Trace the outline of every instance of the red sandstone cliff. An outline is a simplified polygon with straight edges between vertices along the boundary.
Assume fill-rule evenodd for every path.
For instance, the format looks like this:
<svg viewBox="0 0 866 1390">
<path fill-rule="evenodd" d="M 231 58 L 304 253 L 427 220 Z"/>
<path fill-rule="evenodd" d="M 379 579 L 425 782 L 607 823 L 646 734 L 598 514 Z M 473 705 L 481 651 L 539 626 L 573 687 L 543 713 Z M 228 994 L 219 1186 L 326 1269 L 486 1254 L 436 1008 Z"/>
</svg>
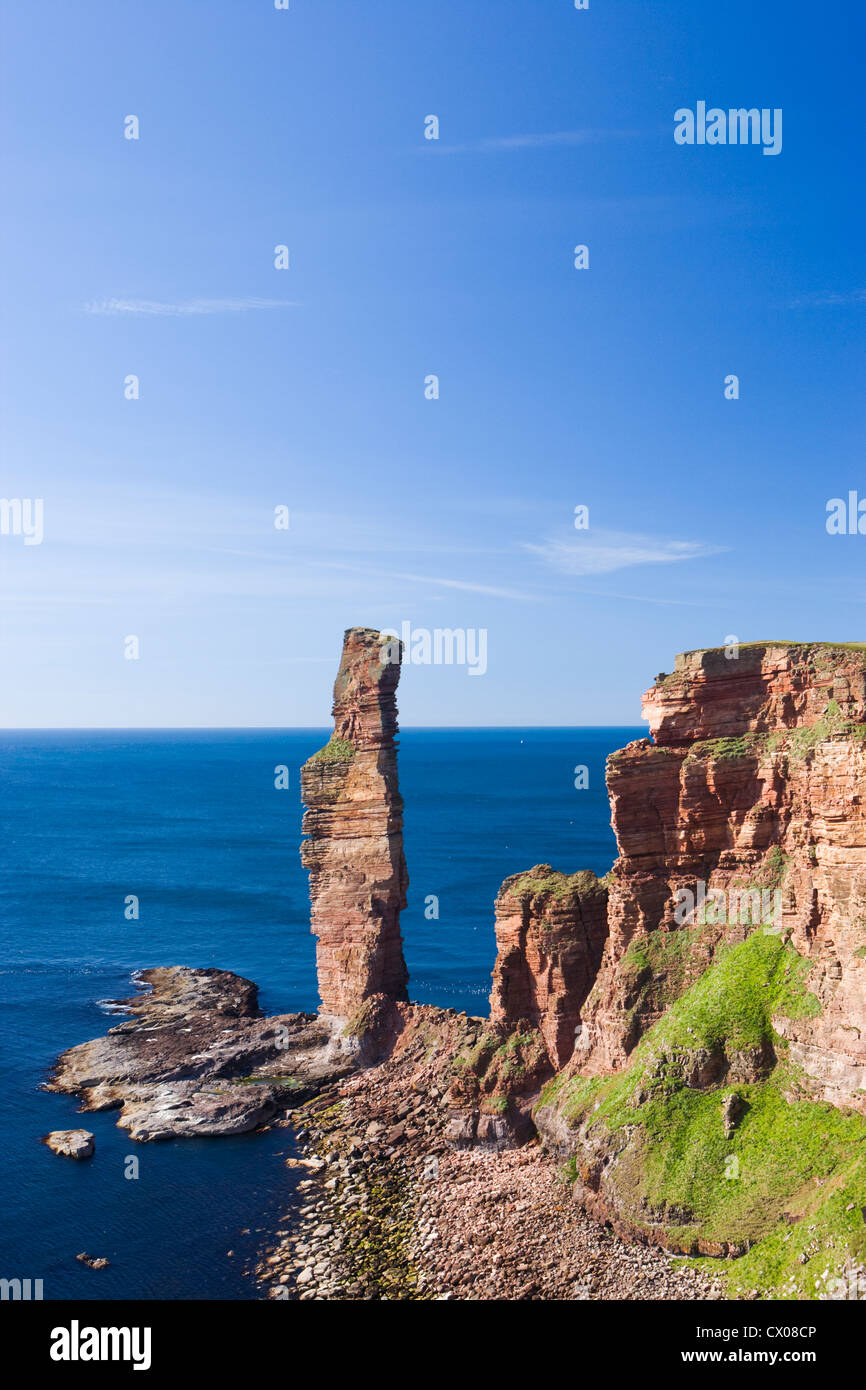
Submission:
<svg viewBox="0 0 866 1390">
<path fill-rule="evenodd" d="M 542 866 L 506 881 L 496 902 L 498 955 L 492 983 L 490 1035 L 458 1072 L 451 1097 L 456 1107 L 475 1107 L 485 1095 L 502 1116 L 513 1100 L 524 1106 L 545 1075 L 563 1067 L 589 1077 L 623 1070 L 639 1040 L 715 959 L 719 947 L 769 927 L 811 963 L 808 986 L 820 1006 L 808 1017 L 773 1019 L 813 1097 L 866 1111 L 866 770 L 866 648 L 780 643 L 743 646 L 734 660 L 721 649 L 686 654 L 643 698 L 652 737 L 632 743 L 609 758 L 608 784 L 619 857 L 603 884 L 586 872 L 568 877 Z M 398 924 L 407 884 L 395 752 L 397 663 L 382 661 L 383 638 L 367 628 L 348 631 L 334 697 L 335 737 L 303 769 L 305 864 L 309 869 L 323 1013 L 361 1025 L 386 1001 L 405 1001 L 407 979 Z M 714 1084 L 730 1069 L 769 1066 L 772 1058 L 722 1059 L 711 1062 Z M 710 912 L 683 915 L 683 896 L 708 899 Z"/>
<path fill-rule="evenodd" d="M 720 942 L 742 940 L 753 928 L 742 890 L 778 891 L 781 914 L 775 926 L 813 966 L 808 984 L 822 1006 L 815 1018 L 773 1020 L 814 1097 L 866 1111 L 866 958 L 866 649 L 781 643 L 741 646 L 738 659 L 727 659 L 722 649 L 688 653 L 643 698 L 652 739 L 633 742 L 608 760 L 608 784 L 619 855 L 610 878 L 607 943 L 599 975 L 581 1014 L 582 1029 L 572 1067 L 585 1075 L 620 1070 L 644 1032 L 710 963 Z M 707 913 L 722 920 L 700 928 L 676 920 L 677 890 L 696 892 L 698 883 L 727 896 Z M 686 951 L 669 949 L 670 935 L 685 928 L 693 932 Z M 640 948 L 644 968 L 636 970 L 633 943 Z"/>
<path fill-rule="evenodd" d="M 313 932 L 317 935 L 317 969 L 322 1013 L 359 1024 L 360 1011 L 370 1012 L 378 1002 L 406 1000 L 408 976 L 403 956 L 399 915 L 406 902 L 408 879 L 402 840 L 403 805 L 398 788 L 395 737 L 397 733 L 396 689 L 400 671 L 401 643 L 388 640 L 372 629 L 348 629 L 334 689 L 334 733 L 329 743 L 306 763 L 301 774 L 302 796 L 307 809 L 303 821 L 302 863 L 310 872 Z"/>
<path fill-rule="evenodd" d="M 582 1005 L 598 972 L 607 931 L 607 891 L 592 873 L 584 872 L 569 876 L 554 872 L 549 865 L 538 865 L 526 873 L 505 879 L 496 901 L 496 934 L 498 950 L 490 999 L 491 1021 L 521 1030 L 523 1025 L 540 1030 L 553 1070 L 558 1070 L 571 1058 Z"/>
<path fill-rule="evenodd" d="M 453 1059 L 447 1097 L 450 1113 L 446 1136 L 457 1147 L 509 1148 L 522 1143 L 535 1132 L 530 1113 L 543 1085 L 571 1058 L 580 1008 L 597 973 L 606 935 L 606 889 L 592 873 L 586 871 L 569 876 L 540 865 L 505 880 L 496 899 L 496 934 L 498 949 L 490 998 L 490 1019 L 472 1043 Z"/>
</svg>

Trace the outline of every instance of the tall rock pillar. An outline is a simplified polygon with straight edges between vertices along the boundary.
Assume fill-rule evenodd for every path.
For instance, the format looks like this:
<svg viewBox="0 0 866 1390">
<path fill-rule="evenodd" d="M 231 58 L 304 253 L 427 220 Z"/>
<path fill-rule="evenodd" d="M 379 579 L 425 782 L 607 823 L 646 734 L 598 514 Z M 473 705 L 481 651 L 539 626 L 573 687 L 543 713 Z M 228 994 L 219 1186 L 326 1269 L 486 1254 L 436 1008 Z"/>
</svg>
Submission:
<svg viewBox="0 0 866 1390">
<path fill-rule="evenodd" d="M 311 926 L 317 937 L 317 969 L 322 1013 L 345 1021 L 362 1034 L 365 1016 L 385 1001 L 406 1001 L 408 976 L 402 949 L 399 914 L 405 906 L 408 878 L 402 839 L 403 803 L 399 793 L 395 738 L 397 731 L 396 689 L 400 672 L 401 644 L 369 628 L 351 628 L 345 634 L 341 661 L 334 688 L 334 732 L 329 742 L 307 762 L 300 773 L 304 806 L 302 862 L 310 872 Z"/>
</svg>

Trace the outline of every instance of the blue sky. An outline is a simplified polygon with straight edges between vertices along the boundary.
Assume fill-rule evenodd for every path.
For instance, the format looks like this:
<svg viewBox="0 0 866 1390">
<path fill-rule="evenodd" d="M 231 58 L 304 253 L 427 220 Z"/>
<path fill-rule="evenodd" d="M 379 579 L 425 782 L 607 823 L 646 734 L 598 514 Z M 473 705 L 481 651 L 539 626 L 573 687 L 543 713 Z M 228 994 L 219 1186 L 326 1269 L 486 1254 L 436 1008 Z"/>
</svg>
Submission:
<svg viewBox="0 0 866 1390">
<path fill-rule="evenodd" d="M 475 680 L 462 667 L 412 666 L 402 676 L 400 706 L 405 725 L 637 723 L 640 694 L 681 649 L 768 637 L 863 639 L 866 536 L 828 536 L 826 501 L 866 487 L 863 446 L 866 288 L 861 70 L 865 22 L 852 4 L 592 0 L 584 13 L 567 0 L 293 0 L 287 13 L 268 0 L 8 1 L 2 5 L 6 207 L 2 253 L 5 332 L 1 497 L 45 499 L 42 545 L 0 534 L 0 631 L 6 664 L 0 715 L 3 726 L 323 725 L 345 626 L 487 629 L 488 672 Z M 674 144 L 674 111 L 697 103 L 783 109 L 783 151 Z M 575 244 L 590 246 L 590 269 L 573 269 Z M 290 270 L 273 269 L 275 245 L 290 246 Z M 290 530 L 274 530 L 274 507 L 290 507 Z M 124 637 L 140 637 L 140 660 L 124 660 Z M 740 376 L 740 400 L 723 398 L 727 374 Z M 590 507 L 589 531 L 574 531 L 576 505 Z M 140 117 L 140 140 L 123 138 L 126 115 Z M 139 376 L 140 400 L 124 399 L 124 378 Z M 439 375 L 440 399 L 424 399 L 425 377 Z M 423 138 L 429 114 L 440 118 L 439 141 Z"/>
</svg>

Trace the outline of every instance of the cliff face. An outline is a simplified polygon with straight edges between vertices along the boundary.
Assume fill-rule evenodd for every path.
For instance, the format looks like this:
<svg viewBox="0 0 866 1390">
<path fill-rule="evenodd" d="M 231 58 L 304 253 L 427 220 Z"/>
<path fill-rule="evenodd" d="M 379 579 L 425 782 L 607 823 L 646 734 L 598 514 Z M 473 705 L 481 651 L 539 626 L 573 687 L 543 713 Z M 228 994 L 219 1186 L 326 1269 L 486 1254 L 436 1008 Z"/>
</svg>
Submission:
<svg viewBox="0 0 866 1390">
<path fill-rule="evenodd" d="M 591 872 L 569 876 L 554 872 L 549 865 L 538 865 L 525 874 L 513 876 L 504 882 L 495 903 L 497 956 L 490 999 L 491 1021 L 519 1031 L 529 1028 L 539 1028 L 553 1069 L 558 1071 L 572 1056 L 581 1007 L 598 972 L 607 931 L 607 891 Z"/>
<path fill-rule="evenodd" d="M 652 740 L 636 741 L 609 759 L 608 783 L 619 853 L 610 884 L 609 937 L 600 973 L 584 1009 L 575 1065 L 586 1075 L 622 1068 L 641 1036 L 712 960 L 720 944 L 743 942 L 754 927 L 777 934 L 812 964 L 809 985 L 820 1006 L 814 1017 L 778 1022 L 814 1096 L 866 1111 L 866 724 L 866 681 L 863 650 L 802 644 L 741 647 L 738 660 L 728 660 L 722 650 L 689 653 L 643 697 Z"/>
<path fill-rule="evenodd" d="M 406 902 L 408 879 L 402 840 L 403 803 L 398 790 L 396 750 L 397 718 L 395 694 L 400 672 L 401 645 L 368 628 L 348 629 L 334 689 L 334 733 L 329 743 L 306 763 L 301 773 L 302 797 L 307 808 L 303 822 L 302 864 L 309 870 L 313 931 L 317 936 L 317 967 L 322 1013 L 363 1026 L 363 1018 L 384 1001 L 406 1000 L 408 976 L 403 956 L 399 915 Z"/>
<path fill-rule="evenodd" d="M 619 856 L 608 877 L 608 934 L 600 969 L 581 1011 L 572 1060 L 545 1088 L 533 1117 L 547 1147 L 570 1159 L 576 1201 L 620 1233 L 690 1254 L 737 1256 L 730 1274 L 732 1289 L 769 1291 L 772 1297 L 838 1297 L 839 1285 L 866 1274 L 866 975 L 866 648 L 783 643 L 745 646 L 733 660 L 721 650 L 687 653 L 643 698 L 652 738 L 636 741 L 609 757 L 608 784 Z"/>
</svg>

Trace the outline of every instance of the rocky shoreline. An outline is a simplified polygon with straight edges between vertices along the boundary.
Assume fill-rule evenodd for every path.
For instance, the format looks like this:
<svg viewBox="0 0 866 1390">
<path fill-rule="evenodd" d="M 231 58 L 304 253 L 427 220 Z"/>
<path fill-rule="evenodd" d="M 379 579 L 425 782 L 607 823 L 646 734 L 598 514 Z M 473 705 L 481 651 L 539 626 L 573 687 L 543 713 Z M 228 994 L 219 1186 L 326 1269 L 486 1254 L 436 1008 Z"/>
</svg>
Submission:
<svg viewBox="0 0 866 1390">
<path fill-rule="evenodd" d="M 725 1297 L 720 1280 L 645 1244 L 627 1244 L 581 1213 L 558 1164 L 535 1143 L 511 1150 L 454 1149 L 446 1137 L 450 1101 L 440 1088 L 419 1089 L 408 1068 L 365 1071 L 300 1107 L 293 1118 L 311 1173 L 299 1186 L 303 1199 L 298 1222 L 270 1244 L 255 1273 L 263 1298 L 311 1301 L 436 1300 L 709 1300 Z"/>
<path fill-rule="evenodd" d="M 332 1046 L 331 1030 L 315 1014 L 264 1016 L 258 1008 L 258 986 L 243 977 L 213 968 L 161 967 L 137 972 L 134 981 L 146 991 L 114 1004 L 130 1018 L 110 1029 L 107 1035 L 69 1049 L 61 1055 L 43 1089 L 78 1095 L 83 1112 L 120 1108 L 119 1122 L 137 1142 L 243 1133 L 262 1126 L 352 1068 L 347 1058 Z"/>
</svg>

